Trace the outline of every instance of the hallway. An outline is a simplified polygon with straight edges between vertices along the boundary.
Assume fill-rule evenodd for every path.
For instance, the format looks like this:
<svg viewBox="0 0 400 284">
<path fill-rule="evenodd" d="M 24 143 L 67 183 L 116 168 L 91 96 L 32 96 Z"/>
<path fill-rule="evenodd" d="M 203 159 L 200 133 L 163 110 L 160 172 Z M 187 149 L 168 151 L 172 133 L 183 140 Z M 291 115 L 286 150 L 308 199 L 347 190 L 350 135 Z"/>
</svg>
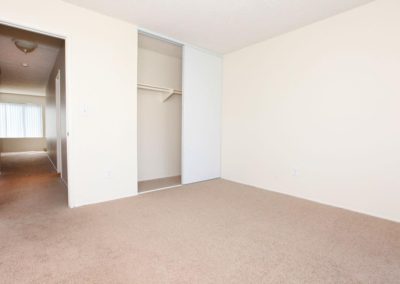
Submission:
<svg viewBox="0 0 400 284">
<path fill-rule="evenodd" d="M 35 208 L 46 208 L 46 211 L 61 207 L 67 208 L 67 190 L 52 166 L 45 152 L 26 152 L 22 153 L 10 153 L 2 154 L 1 161 L 0 190 L 0 211 L 2 215 L 6 214 L 7 216 L 12 217 L 14 213 L 21 214 L 21 210 L 29 210 L 29 213 L 35 213 Z"/>
</svg>

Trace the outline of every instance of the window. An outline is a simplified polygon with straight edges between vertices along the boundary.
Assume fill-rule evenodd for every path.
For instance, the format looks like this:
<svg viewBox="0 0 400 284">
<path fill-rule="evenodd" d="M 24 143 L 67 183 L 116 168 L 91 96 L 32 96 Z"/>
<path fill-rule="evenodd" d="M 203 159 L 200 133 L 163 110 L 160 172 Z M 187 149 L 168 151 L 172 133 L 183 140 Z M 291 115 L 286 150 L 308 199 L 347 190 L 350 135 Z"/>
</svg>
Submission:
<svg viewBox="0 0 400 284">
<path fill-rule="evenodd" d="M 0 103 L 0 138 L 28 138 L 43 137 L 42 105 L 27 104 L 5 103 Z"/>
</svg>

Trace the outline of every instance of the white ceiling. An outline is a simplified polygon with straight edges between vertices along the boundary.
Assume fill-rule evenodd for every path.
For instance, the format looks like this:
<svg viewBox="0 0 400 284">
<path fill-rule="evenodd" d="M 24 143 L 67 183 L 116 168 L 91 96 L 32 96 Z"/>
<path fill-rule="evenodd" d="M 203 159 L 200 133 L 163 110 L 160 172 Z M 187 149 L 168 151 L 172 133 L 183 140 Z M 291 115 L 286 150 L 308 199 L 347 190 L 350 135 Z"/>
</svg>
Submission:
<svg viewBox="0 0 400 284">
<path fill-rule="evenodd" d="M 63 43 L 62 40 L 2 25 L 0 25 L 0 66 L 1 70 L 0 79 L 0 93 L 7 93 L 29 95 L 44 96 L 46 87 L 50 73 L 53 67 L 60 48 Z M 35 42 L 39 45 L 34 52 L 25 54 L 15 46 L 13 39 L 22 39 Z M 28 63 L 30 67 L 23 67 L 20 63 Z"/>
<path fill-rule="evenodd" d="M 367 3 L 374 0 L 168 0 L 63 0 L 65 1 L 134 23 L 140 27 L 155 32 L 220 53 L 226 53 L 295 29 Z"/>
</svg>

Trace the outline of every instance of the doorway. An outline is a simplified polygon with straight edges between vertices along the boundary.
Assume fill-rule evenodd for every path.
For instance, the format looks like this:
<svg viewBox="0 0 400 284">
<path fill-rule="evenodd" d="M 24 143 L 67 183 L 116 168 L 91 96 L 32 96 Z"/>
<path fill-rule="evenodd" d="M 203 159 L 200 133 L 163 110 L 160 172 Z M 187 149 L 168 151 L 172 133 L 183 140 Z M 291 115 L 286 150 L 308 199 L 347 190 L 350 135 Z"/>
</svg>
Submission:
<svg viewBox="0 0 400 284">
<path fill-rule="evenodd" d="M 13 169 L 18 169 L 19 176 L 25 168 L 33 178 L 36 163 L 42 174 L 47 170 L 58 174 L 57 178 L 67 187 L 68 183 L 67 162 L 67 147 L 66 106 L 65 61 L 65 40 L 63 39 L 6 25 L 0 24 L 0 90 L 0 157 L 7 157 L 8 165 L 17 165 L 20 160 L 21 167 L 9 166 L 0 178 L 13 173 Z M 42 157 L 48 158 L 43 161 Z"/>
</svg>

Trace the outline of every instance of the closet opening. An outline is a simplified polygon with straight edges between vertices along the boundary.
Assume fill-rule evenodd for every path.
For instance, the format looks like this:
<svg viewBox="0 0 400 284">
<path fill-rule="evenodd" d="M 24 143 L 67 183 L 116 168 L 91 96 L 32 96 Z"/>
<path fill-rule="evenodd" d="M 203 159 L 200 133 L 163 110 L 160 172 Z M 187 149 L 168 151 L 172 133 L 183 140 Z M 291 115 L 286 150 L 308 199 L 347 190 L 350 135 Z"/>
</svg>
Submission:
<svg viewBox="0 0 400 284">
<path fill-rule="evenodd" d="M 147 33 L 139 32 L 138 39 L 138 160 L 138 192 L 141 193 L 173 187 L 181 185 L 181 164 L 182 110 L 182 45 L 157 37 Z"/>
</svg>

